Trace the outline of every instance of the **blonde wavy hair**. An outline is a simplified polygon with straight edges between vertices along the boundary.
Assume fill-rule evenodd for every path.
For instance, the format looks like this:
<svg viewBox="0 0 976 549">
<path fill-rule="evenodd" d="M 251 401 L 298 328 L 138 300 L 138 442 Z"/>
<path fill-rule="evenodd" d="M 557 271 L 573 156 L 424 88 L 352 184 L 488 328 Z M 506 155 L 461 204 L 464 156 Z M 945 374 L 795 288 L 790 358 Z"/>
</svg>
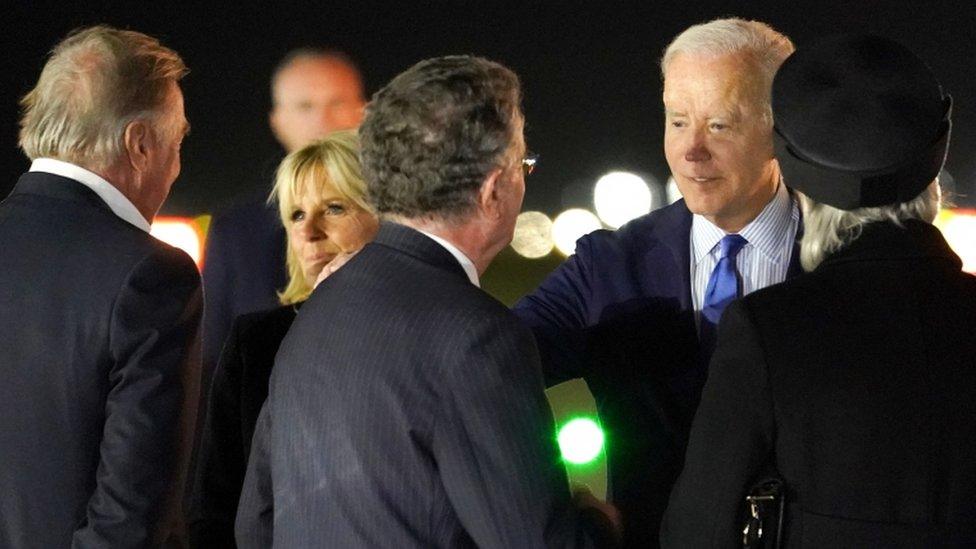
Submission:
<svg viewBox="0 0 976 549">
<path fill-rule="evenodd" d="M 158 136 L 172 140 L 183 127 L 181 121 L 163 119 L 166 96 L 170 85 L 182 79 L 188 71 L 180 56 L 154 38 L 141 33 L 100 25 L 74 31 L 53 49 L 35 87 L 21 99 L 22 117 L 20 122 L 19 145 L 29 158 L 50 157 L 97 169 L 104 169 L 116 161 L 124 149 L 123 139 L 126 126 L 135 119 L 146 119 Z"/>
<path fill-rule="evenodd" d="M 277 202 L 281 223 L 287 227 L 299 197 L 313 189 L 320 189 L 329 183 L 341 197 L 375 216 L 375 211 L 366 199 L 366 185 L 363 178 L 359 156 L 360 145 L 357 133 L 353 130 L 334 132 L 288 155 L 279 165 L 274 186 L 268 200 L 270 204 Z M 289 280 L 285 288 L 279 294 L 279 301 L 285 306 L 306 300 L 314 289 L 307 282 L 298 257 L 293 251 L 289 237 L 286 255 L 286 263 Z"/>
</svg>

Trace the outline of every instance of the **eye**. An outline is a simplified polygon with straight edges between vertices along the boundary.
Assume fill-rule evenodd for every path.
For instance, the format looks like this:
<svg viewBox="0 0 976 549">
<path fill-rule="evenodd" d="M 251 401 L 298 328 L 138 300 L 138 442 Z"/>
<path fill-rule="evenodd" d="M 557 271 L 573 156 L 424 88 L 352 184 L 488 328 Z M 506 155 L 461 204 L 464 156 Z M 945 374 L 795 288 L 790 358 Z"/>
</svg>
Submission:
<svg viewBox="0 0 976 549">
<path fill-rule="evenodd" d="M 296 109 L 300 111 L 308 111 L 312 109 L 312 103 L 308 101 L 302 101 L 296 104 Z"/>
<path fill-rule="evenodd" d="M 727 129 L 730 127 L 726 124 L 721 122 L 714 122 L 710 124 L 710 128 L 715 131 L 722 131 Z"/>
<path fill-rule="evenodd" d="M 671 120 L 670 123 L 671 127 L 678 128 L 682 128 L 686 126 L 685 122 L 681 120 Z"/>
<path fill-rule="evenodd" d="M 294 223 L 304 220 L 305 216 L 305 212 L 302 210 L 294 210 L 290 216 L 290 220 Z"/>
<path fill-rule="evenodd" d="M 327 214 L 332 215 L 340 215 L 345 213 L 345 207 L 340 203 L 331 203 L 326 206 L 326 210 Z"/>
</svg>

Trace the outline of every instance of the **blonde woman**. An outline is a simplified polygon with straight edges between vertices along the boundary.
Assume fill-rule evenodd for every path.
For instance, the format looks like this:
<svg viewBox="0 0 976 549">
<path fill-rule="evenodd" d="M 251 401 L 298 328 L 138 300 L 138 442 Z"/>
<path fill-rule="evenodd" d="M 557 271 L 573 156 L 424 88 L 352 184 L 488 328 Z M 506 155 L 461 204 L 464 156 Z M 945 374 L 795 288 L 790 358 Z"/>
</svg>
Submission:
<svg viewBox="0 0 976 549">
<path fill-rule="evenodd" d="M 374 238 L 379 222 L 365 199 L 365 187 L 359 161 L 359 141 L 355 132 L 343 131 L 334 133 L 287 156 L 279 167 L 270 200 L 278 202 L 281 220 L 286 230 L 288 285 L 278 294 L 282 307 L 237 317 L 214 374 L 197 465 L 189 519 L 191 539 L 195 547 L 234 547 L 234 520 L 246 468 L 254 425 L 268 391 L 268 383 L 276 353 L 302 302 L 310 296 L 321 270 L 337 257 L 346 257 Z"/>
</svg>

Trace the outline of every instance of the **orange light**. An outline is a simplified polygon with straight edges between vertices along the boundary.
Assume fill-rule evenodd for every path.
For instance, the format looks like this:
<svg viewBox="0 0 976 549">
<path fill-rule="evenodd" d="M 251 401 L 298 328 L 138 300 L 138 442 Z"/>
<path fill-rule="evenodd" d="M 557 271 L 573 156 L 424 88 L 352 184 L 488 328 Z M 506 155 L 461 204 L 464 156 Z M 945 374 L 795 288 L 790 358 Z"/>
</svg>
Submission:
<svg viewBox="0 0 976 549">
<path fill-rule="evenodd" d="M 203 238 L 196 219 L 176 217 L 156 217 L 152 225 L 150 234 L 160 240 L 185 251 L 201 269 L 203 264 Z"/>
<path fill-rule="evenodd" d="M 952 209 L 943 209 L 936 218 L 934 224 L 940 229 L 951 248 L 963 260 L 963 270 L 970 273 L 976 273 L 976 210 Z"/>
</svg>

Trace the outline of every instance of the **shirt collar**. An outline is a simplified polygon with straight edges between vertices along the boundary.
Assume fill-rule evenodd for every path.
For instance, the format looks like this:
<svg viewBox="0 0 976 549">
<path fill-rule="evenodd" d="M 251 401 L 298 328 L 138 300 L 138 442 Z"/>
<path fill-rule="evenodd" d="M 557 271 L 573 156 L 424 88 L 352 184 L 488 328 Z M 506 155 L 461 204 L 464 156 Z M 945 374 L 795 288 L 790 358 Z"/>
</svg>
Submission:
<svg viewBox="0 0 976 549">
<path fill-rule="evenodd" d="M 784 183 L 780 180 L 774 195 L 757 217 L 738 232 L 752 246 L 773 263 L 779 263 L 784 257 L 783 252 L 785 248 L 783 240 L 789 237 L 789 225 L 799 221 L 799 211 Z M 694 248 L 694 260 L 697 264 L 714 249 L 718 243 L 727 233 L 702 216 L 695 214 L 692 223 L 692 240 Z"/>
<path fill-rule="evenodd" d="M 479 277 L 476 269 L 472 261 L 460 250 L 449 241 L 426 231 L 421 230 L 419 231 L 439 244 L 452 254 L 460 264 L 469 279 L 473 285 L 480 287 Z"/>
<path fill-rule="evenodd" d="M 86 169 L 74 164 L 51 158 L 38 158 L 33 161 L 29 171 L 49 173 L 74 180 L 89 188 L 99 196 L 116 216 L 149 234 L 151 228 L 149 223 L 136 208 L 116 187 L 100 176 Z"/>
</svg>

